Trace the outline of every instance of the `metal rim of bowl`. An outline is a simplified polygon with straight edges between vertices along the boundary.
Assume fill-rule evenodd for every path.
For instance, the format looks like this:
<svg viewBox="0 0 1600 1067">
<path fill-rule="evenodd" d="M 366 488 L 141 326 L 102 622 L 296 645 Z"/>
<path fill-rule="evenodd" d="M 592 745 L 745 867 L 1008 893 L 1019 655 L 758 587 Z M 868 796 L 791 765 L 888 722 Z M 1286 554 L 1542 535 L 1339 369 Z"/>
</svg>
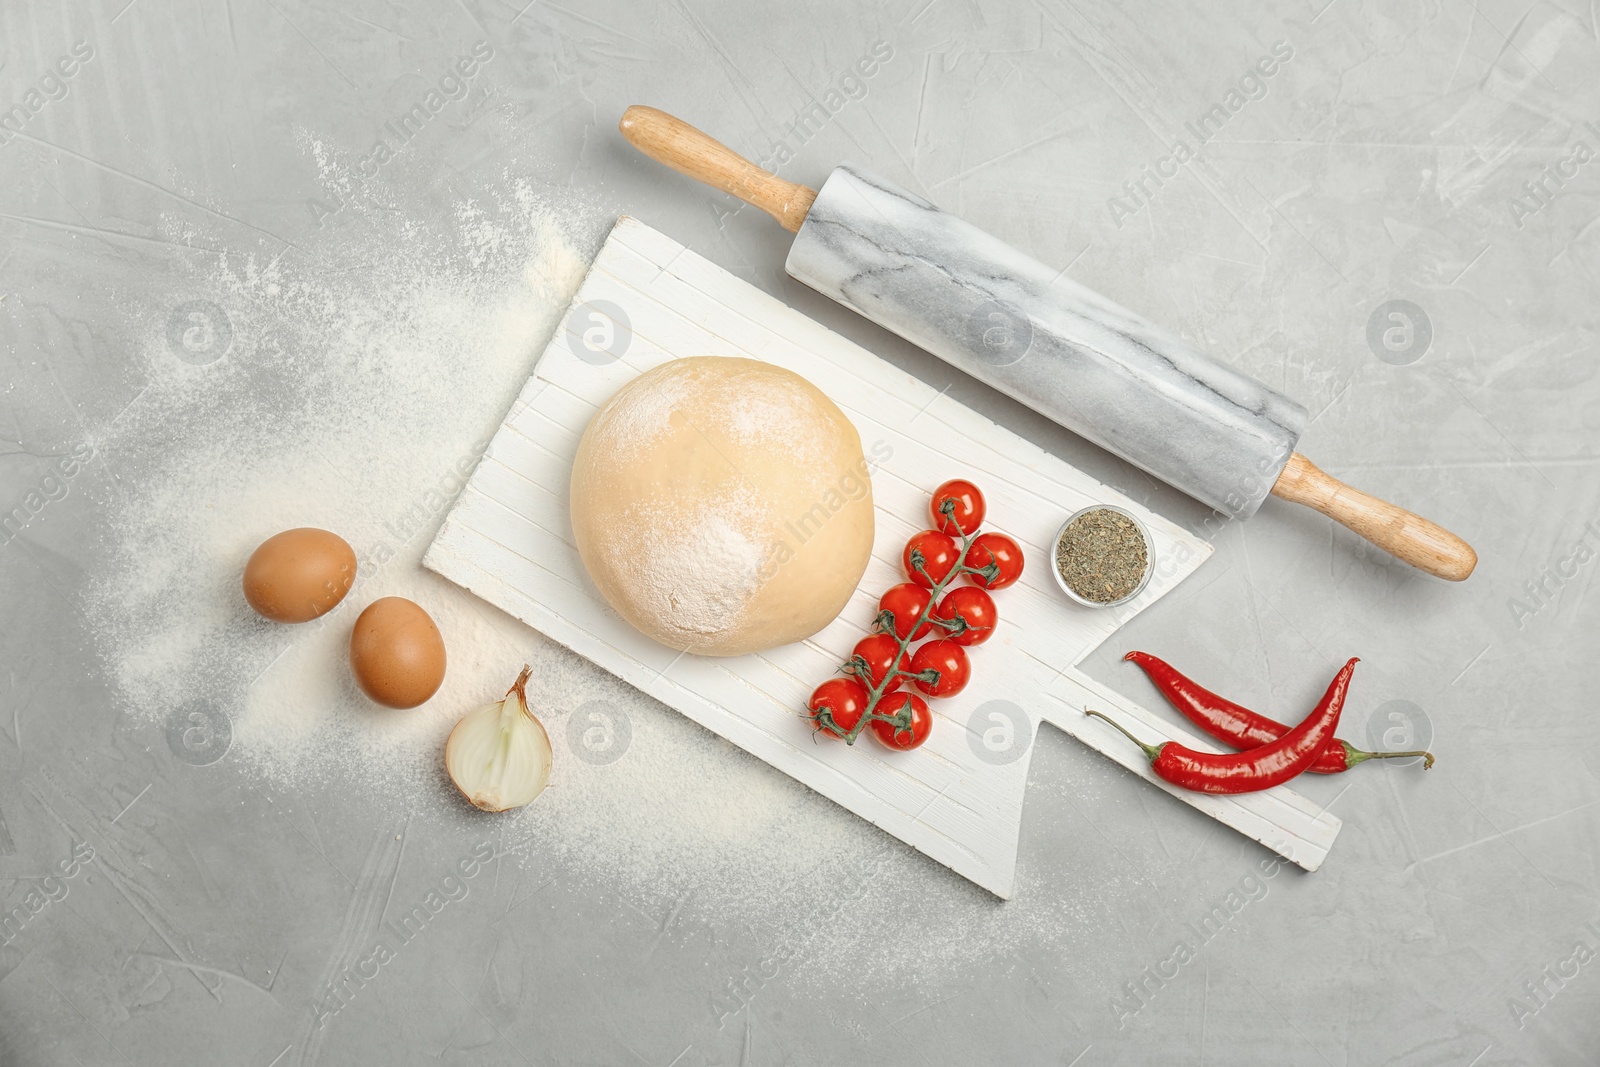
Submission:
<svg viewBox="0 0 1600 1067">
<path fill-rule="evenodd" d="M 1146 588 L 1154 569 L 1154 546 L 1148 529 L 1140 519 L 1122 507 L 1109 504 L 1095 504 L 1080 509 L 1067 517 L 1050 544 L 1049 566 L 1056 583 L 1069 599 L 1080 605 L 1091 608 L 1111 608 L 1125 604 L 1139 596 Z M 1087 513 L 1100 510 L 1113 511 L 1131 520 L 1143 539 L 1146 549 L 1146 568 L 1135 588 L 1124 597 L 1108 602 L 1097 602 L 1081 596 L 1070 587 L 1061 573 L 1057 555 L 1058 549 L 1068 527 L 1077 519 Z"/>
</svg>

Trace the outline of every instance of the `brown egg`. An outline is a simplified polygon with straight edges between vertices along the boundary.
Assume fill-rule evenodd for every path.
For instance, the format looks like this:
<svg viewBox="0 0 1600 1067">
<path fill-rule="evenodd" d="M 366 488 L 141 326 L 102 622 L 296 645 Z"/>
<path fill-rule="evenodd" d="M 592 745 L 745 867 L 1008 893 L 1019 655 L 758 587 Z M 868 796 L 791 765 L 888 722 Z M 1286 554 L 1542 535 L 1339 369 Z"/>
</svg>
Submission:
<svg viewBox="0 0 1600 1067">
<path fill-rule="evenodd" d="M 350 545 L 336 534 L 317 528 L 295 528 L 278 533 L 262 543 L 250 557 L 243 572 L 243 594 L 251 606 L 265 618 L 282 623 L 303 623 L 325 614 L 339 604 L 353 584 L 358 561 Z"/>
<path fill-rule="evenodd" d="M 351 635 L 350 658 L 355 680 L 366 695 L 379 704 L 398 709 L 413 708 L 427 701 L 440 688 L 446 672 L 446 651 L 440 632 L 428 613 L 412 601 L 399 597 L 384 597 L 372 603 L 359 615 Z"/>
</svg>

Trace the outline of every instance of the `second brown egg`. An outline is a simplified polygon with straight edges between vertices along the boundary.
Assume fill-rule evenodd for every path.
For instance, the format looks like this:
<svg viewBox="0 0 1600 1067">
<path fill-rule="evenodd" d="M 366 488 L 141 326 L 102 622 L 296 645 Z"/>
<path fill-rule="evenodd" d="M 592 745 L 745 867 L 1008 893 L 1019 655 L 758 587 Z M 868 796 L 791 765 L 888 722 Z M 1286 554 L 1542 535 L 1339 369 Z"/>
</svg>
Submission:
<svg viewBox="0 0 1600 1067">
<path fill-rule="evenodd" d="M 350 662 L 356 681 L 364 693 L 375 702 L 391 708 L 404 709 L 415 707 L 429 700 L 443 683 L 446 667 L 446 651 L 440 631 L 428 613 L 416 603 L 402 597 L 385 597 L 371 603 L 356 620 L 350 640 Z"/>
</svg>

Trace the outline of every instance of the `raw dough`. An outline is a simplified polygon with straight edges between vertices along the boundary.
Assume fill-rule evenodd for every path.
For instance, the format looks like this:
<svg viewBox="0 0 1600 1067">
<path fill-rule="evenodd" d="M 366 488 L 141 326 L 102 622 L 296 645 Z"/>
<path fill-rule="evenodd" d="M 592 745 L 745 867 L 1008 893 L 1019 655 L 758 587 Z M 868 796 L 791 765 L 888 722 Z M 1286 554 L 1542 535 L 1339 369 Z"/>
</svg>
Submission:
<svg viewBox="0 0 1600 1067">
<path fill-rule="evenodd" d="M 857 431 L 840 409 L 812 384 L 791 371 L 752 359 L 691 356 L 656 367 L 623 386 L 593 417 L 579 445 L 571 480 L 571 518 L 581 559 L 603 596 L 628 622 L 664 645 L 698 654 L 732 657 L 808 638 L 837 617 L 859 582 L 871 553 L 874 517 L 869 470 Z"/>
</svg>

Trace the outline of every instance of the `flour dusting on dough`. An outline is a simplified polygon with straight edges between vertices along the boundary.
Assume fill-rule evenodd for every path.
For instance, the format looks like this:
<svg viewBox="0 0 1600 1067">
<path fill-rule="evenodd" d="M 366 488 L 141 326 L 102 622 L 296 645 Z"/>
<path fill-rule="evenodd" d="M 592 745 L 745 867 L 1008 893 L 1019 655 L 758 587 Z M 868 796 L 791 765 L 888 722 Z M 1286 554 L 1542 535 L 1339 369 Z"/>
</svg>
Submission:
<svg viewBox="0 0 1600 1067">
<path fill-rule="evenodd" d="M 693 502 L 685 509 L 672 506 L 641 506 L 630 509 L 632 537 L 606 543 L 612 566 L 632 573 L 629 593 L 638 610 L 645 612 L 689 647 L 739 627 L 750 599 L 760 587 L 761 569 L 765 554 L 760 532 L 768 523 L 765 509 L 750 491 L 734 485 L 718 498 Z"/>
</svg>

